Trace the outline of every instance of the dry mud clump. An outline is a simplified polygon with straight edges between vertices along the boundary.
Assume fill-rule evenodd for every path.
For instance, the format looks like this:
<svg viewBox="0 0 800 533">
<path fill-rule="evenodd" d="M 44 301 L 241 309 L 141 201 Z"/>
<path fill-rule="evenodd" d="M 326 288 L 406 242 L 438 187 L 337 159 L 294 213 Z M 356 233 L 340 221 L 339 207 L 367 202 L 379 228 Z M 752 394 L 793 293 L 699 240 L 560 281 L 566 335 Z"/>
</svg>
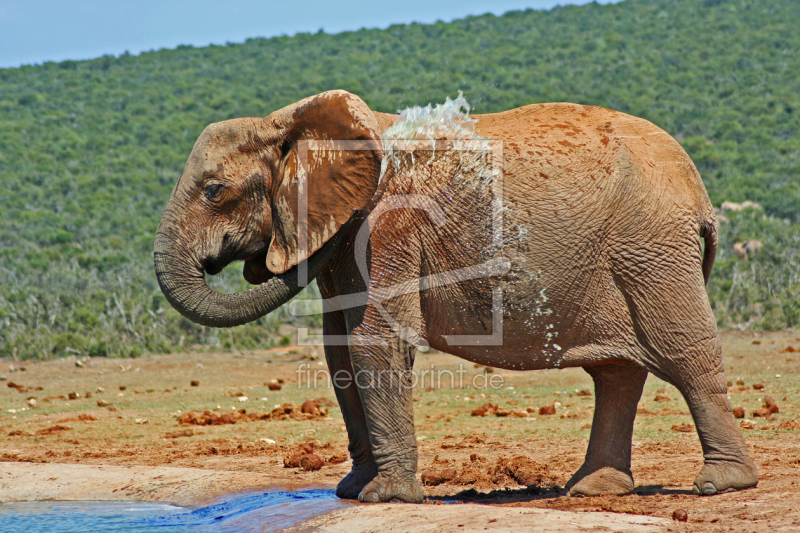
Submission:
<svg viewBox="0 0 800 533">
<path fill-rule="evenodd" d="M 322 451 L 313 443 L 304 443 L 284 457 L 284 468 L 301 468 L 305 471 L 314 471 L 319 470 L 325 465 L 333 465 L 345 462 L 348 457 L 344 454 L 332 454 L 326 461 L 318 454 Z"/>
<path fill-rule="evenodd" d="M 325 399 L 307 400 L 301 406 L 291 403 L 286 403 L 266 413 L 247 413 L 246 409 L 220 414 L 207 410 L 201 413 L 189 412 L 182 414 L 178 419 L 178 425 L 214 425 L 235 424 L 239 422 L 244 422 L 264 420 L 312 420 L 323 419 L 328 416 L 328 408 L 321 403 L 330 401 Z"/>
<path fill-rule="evenodd" d="M 528 487 L 532 486 L 550 488 L 557 486 L 557 476 L 550 471 L 547 465 L 534 461 L 529 458 L 522 456 L 510 458 L 499 458 L 493 464 L 477 454 L 471 454 L 469 462 L 463 462 L 460 468 L 448 467 L 439 469 L 433 468 L 424 470 L 421 475 L 422 484 L 429 486 L 447 484 L 467 486 L 475 486 L 481 488 L 496 486 L 506 486 L 516 484 Z"/>
</svg>

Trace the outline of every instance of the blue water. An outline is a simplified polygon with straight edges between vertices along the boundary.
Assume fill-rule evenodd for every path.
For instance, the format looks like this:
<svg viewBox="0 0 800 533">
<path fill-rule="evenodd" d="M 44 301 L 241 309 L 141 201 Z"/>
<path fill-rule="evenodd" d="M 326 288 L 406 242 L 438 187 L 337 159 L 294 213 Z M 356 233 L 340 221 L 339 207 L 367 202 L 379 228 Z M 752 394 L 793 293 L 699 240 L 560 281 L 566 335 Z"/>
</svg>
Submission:
<svg viewBox="0 0 800 533">
<path fill-rule="evenodd" d="M 254 493 L 204 507 L 189 508 L 157 503 L 127 502 L 25 502 L 0 504 L 0 533 L 100 533 L 104 532 L 145 533 L 227 533 L 275 531 L 297 524 L 319 514 L 331 511 L 346 504 L 337 499 L 333 490 L 303 490 Z"/>
</svg>

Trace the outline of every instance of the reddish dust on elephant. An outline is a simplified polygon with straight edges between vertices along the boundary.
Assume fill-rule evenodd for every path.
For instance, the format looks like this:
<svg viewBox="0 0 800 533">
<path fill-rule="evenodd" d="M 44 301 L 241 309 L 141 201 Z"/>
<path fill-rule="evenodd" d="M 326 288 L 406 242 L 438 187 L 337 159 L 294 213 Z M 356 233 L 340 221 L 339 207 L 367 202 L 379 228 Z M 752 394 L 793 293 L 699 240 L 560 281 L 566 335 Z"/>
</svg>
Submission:
<svg viewBox="0 0 800 533">
<path fill-rule="evenodd" d="M 228 327 L 252 321 L 282 306 L 315 278 L 323 297 L 325 353 L 339 403 L 349 439 L 353 470 L 338 484 L 337 495 L 368 502 L 424 499 L 417 477 L 417 446 L 412 413 L 411 372 L 416 351 L 431 347 L 485 366 L 517 370 L 583 367 L 594 379 L 596 408 L 585 460 L 566 485 L 569 495 L 627 494 L 635 488 L 630 466 L 634 417 L 649 372 L 675 386 L 689 405 L 705 461 L 694 482 L 694 493 L 708 495 L 754 487 L 759 479 L 728 400 L 717 330 L 705 290 L 718 245 L 715 215 L 697 170 L 677 141 L 645 120 L 602 108 L 561 103 L 532 105 L 496 114 L 468 116 L 469 107 L 461 97 L 442 106 L 408 109 L 398 116 L 374 112 L 358 97 L 343 91 L 331 91 L 304 99 L 264 118 L 237 119 L 209 125 L 200 136 L 167 205 L 155 242 L 155 267 L 160 285 L 169 302 L 188 318 L 207 326 Z M 259 287 L 240 294 L 218 294 L 207 286 L 204 274 L 216 274 L 233 260 L 245 260 L 244 277 Z"/>
</svg>

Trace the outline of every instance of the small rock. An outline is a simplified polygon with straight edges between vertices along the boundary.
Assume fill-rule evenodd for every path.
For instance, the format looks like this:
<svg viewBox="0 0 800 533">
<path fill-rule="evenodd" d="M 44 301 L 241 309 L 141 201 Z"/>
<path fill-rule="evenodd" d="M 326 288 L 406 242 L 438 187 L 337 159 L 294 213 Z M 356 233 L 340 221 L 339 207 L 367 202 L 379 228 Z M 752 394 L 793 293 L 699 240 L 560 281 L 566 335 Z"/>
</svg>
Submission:
<svg viewBox="0 0 800 533">
<path fill-rule="evenodd" d="M 499 407 L 495 404 L 491 404 L 491 402 L 487 402 L 487 403 L 471 411 L 471 416 L 478 416 L 480 417 L 488 415 L 492 415 L 496 413 Z"/>
<path fill-rule="evenodd" d="M 135 419 L 135 423 L 138 424 L 148 424 L 149 422 L 149 420 L 145 418 L 146 419 Z"/>
<path fill-rule="evenodd" d="M 102 387 L 97 387 L 95 392 L 98 393 L 102 393 L 106 390 Z"/>
<path fill-rule="evenodd" d="M 85 365 L 79 360 L 76 360 L 75 362 L 75 366 L 79 368 L 84 368 Z"/>
<path fill-rule="evenodd" d="M 269 390 L 274 391 L 281 390 L 282 387 L 281 384 L 277 383 L 268 383 L 267 386 Z"/>
<path fill-rule="evenodd" d="M 118 387 L 120 391 L 124 391 L 126 390 L 126 386 L 122 385 Z"/>
<path fill-rule="evenodd" d="M 759 340 L 753 340 L 751 344 L 756 345 L 760 345 L 761 343 L 761 341 Z"/>
<path fill-rule="evenodd" d="M 96 402 L 98 407 L 106 407 L 111 405 L 110 403 L 104 400 L 101 399 Z"/>
<path fill-rule="evenodd" d="M 457 471 L 452 468 L 447 468 L 442 470 L 440 474 L 441 478 L 444 482 L 448 482 L 454 480 L 457 476 Z"/>
<path fill-rule="evenodd" d="M 676 521 L 685 522 L 689 521 L 688 520 L 688 513 L 686 510 L 682 509 L 678 509 L 672 512 L 672 519 Z"/>
<path fill-rule="evenodd" d="M 752 386 L 754 390 L 763 390 L 765 386 L 764 385 L 763 383 L 755 383 L 757 384 L 753 384 Z"/>
<path fill-rule="evenodd" d="M 86 397 L 87 399 L 92 397 L 92 393 L 88 391 L 84 394 L 85 399 Z"/>
<path fill-rule="evenodd" d="M 556 414 L 556 410 L 555 406 L 551 404 L 552 405 L 541 406 L 538 410 L 538 414 L 543 416 Z"/>
<path fill-rule="evenodd" d="M 296 451 L 284 457 L 284 468 L 296 468 L 300 466 L 300 462 L 302 458 L 305 454 L 301 452 Z"/>
<path fill-rule="evenodd" d="M 312 400 L 308 400 L 303 403 L 301 407 L 301 412 L 309 414 L 314 414 L 319 412 L 319 404 Z"/>
<path fill-rule="evenodd" d="M 321 469 L 324 464 L 323 459 L 319 456 L 315 454 L 311 453 L 303 456 L 300 461 L 300 465 L 303 470 L 308 471 L 316 471 Z"/>
<path fill-rule="evenodd" d="M 745 382 L 744 381 L 740 379 L 741 380 L 737 380 L 736 384 L 739 386 L 744 386 L 745 384 Z"/>
<path fill-rule="evenodd" d="M 194 387 L 198 387 L 199 385 L 199 381 L 197 380 L 193 380 L 190 382 L 190 386 Z"/>
<path fill-rule="evenodd" d="M 735 418 L 740 419 L 744 418 L 745 416 L 745 410 L 742 406 L 733 408 L 733 414 Z"/>
<path fill-rule="evenodd" d="M 764 407 L 763 407 L 756 409 L 752 414 L 753 417 L 758 417 L 767 418 L 771 417 L 772 413 L 770 410 Z"/>
<path fill-rule="evenodd" d="M 268 438 L 260 438 L 259 441 L 264 442 L 269 445 L 273 445 L 276 444 L 276 441 L 272 439 Z"/>
<path fill-rule="evenodd" d="M 79 394 L 75 392 L 72 392 L 68 393 L 68 399 L 71 400 L 75 400 L 79 398 Z"/>
<path fill-rule="evenodd" d="M 766 396 L 764 399 L 764 404 L 762 407 L 768 410 L 772 414 L 776 414 L 780 412 L 778 405 L 775 402 L 774 398 L 770 396 Z"/>
<path fill-rule="evenodd" d="M 423 485 L 430 486 L 436 486 L 440 484 L 444 481 L 441 476 L 439 472 L 430 469 L 422 472 L 421 477 L 421 481 Z"/>
</svg>

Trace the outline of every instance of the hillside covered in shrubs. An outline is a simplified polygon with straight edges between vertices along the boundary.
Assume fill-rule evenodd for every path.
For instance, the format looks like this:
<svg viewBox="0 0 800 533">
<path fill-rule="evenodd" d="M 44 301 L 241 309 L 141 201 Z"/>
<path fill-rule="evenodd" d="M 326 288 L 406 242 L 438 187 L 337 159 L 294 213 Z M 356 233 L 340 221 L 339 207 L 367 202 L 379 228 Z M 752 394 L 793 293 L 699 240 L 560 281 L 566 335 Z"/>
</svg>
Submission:
<svg viewBox="0 0 800 533">
<path fill-rule="evenodd" d="M 708 292 L 722 328 L 778 329 L 800 325 L 800 31 L 800 3 L 794 0 L 626 0 L 619 3 L 476 16 L 448 23 L 395 25 L 386 29 L 248 39 L 245 43 L 197 48 L 182 45 L 176 49 L 0 70 L 0 357 L 45 358 L 76 352 L 98 355 L 135 355 L 197 346 L 244 349 L 273 344 L 277 325 L 290 317 L 283 311 L 233 330 L 210 330 L 185 321 L 163 300 L 152 273 L 152 242 L 161 213 L 196 138 L 207 123 L 240 116 L 262 116 L 306 96 L 338 87 L 358 94 L 375 110 L 390 112 L 409 106 L 440 102 L 463 91 L 476 113 L 494 112 L 537 102 L 566 101 L 603 106 L 646 118 L 676 137 L 696 162 L 714 203 L 753 201 L 761 206 L 722 213 L 721 250 Z M 216 283 L 227 291 L 246 287 L 239 272 L 227 269 Z M 764 246 L 746 259 L 733 253 L 734 243 L 758 239 Z"/>
</svg>

